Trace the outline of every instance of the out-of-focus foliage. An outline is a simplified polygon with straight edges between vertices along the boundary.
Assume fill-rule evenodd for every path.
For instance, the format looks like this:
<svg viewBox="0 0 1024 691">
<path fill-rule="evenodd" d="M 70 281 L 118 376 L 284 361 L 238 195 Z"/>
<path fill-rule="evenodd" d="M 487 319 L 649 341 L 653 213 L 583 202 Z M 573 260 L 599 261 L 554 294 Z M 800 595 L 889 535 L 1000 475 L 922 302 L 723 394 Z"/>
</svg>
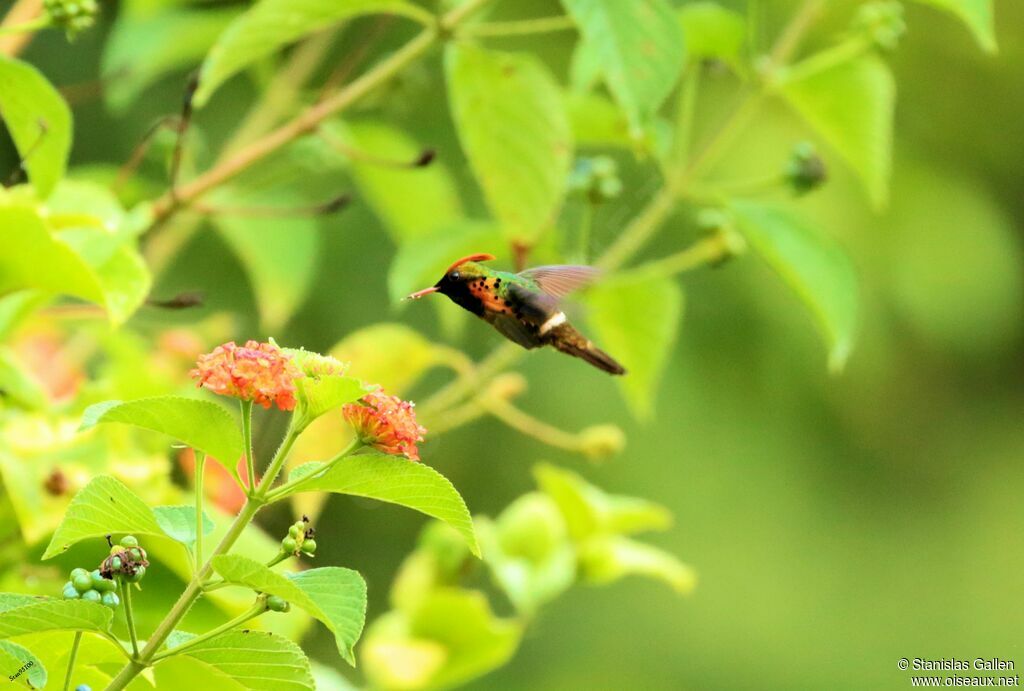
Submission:
<svg viewBox="0 0 1024 691">
<path fill-rule="evenodd" d="M 297 511 L 321 512 L 323 562 L 357 568 L 368 581 L 367 631 L 354 677 L 386 688 L 476 683 L 480 688 L 898 688 L 909 682 L 892 664 L 902 656 L 1014 655 L 1020 615 L 1010 596 L 1021 571 L 1019 433 L 1022 290 L 1020 166 L 1024 8 L 1011 0 L 830 1 L 781 65 L 769 56 L 803 2 L 492 0 L 444 45 L 425 50 L 390 80 L 359 90 L 349 106 L 160 222 L 176 137 L 164 128 L 128 179 L 117 171 L 158 119 L 179 115 L 189 72 L 200 69 L 199 107 L 184 141 L 179 187 L 230 161 L 254 141 L 399 55 L 436 12 L 459 10 L 460 0 L 215 3 L 125 0 L 68 44 L 62 31 L 41 31 L 17 57 L 0 59 L 0 181 L 0 325 L 0 590 L 53 596 L 71 566 L 92 558 L 103 531 L 76 525 L 70 497 L 112 477 L 144 506 L 124 528 L 152 536 L 153 570 L 135 607 L 138 626 L 151 632 L 190 577 L 195 518 L 182 512 L 193 458 L 170 440 L 204 446 L 170 415 L 141 426 L 168 436 L 107 424 L 78 432 L 86 408 L 101 401 L 182 396 L 194 357 L 214 343 L 264 333 L 351 361 L 351 375 L 418 400 L 431 434 L 422 453 L 452 484 L 425 468 L 402 500 L 417 509 L 417 488 L 448 498 L 453 483 L 467 499 L 440 517 L 478 532 L 485 563 L 474 571 L 463 540 L 433 524 L 408 555 L 421 519 L 360 499 L 342 502 L 309 492 L 290 497 Z M 515 265 L 512 239 L 534 264 L 603 259 L 655 208 L 661 220 L 569 313 L 572 321 L 631 370 L 617 383 L 553 352 L 531 352 L 517 363 L 525 377 L 487 378 L 513 361 L 494 334 L 439 298 L 434 308 L 398 303 L 407 292 L 432 284 L 459 255 L 491 251 L 503 269 Z M 199 646 L 130 688 L 247 684 L 245 666 L 271 656 L 292 670 L 270 684 L 346 688 L 333 669 L 352 641 L 321 627 L 296 647 L 310 620 L 299 606 L 273 619 L 274 634 L 233 641 L 258 650 L 226 661 Z M 541 465 L 534 491 L 527 470 L 540 455 L 573 465 L 596 418 L 620 424 L 630 439 L 624 455 L 580 472 L 640 500 L 604 493 L 567 471 Z M 217 436 L 222 464 L 206 463 L 211 543 L 220 540 L 243 499 L 233 479 L 236 441 Z M 52 686 L 62 681 L 70 632 L 25 633 L 0 648 L 4 666 L 35 653 Z M 568 188 L 574 158 L 612 157 L 623 192 L 594 203 Z M 295 449 L 294 463 L 325 460 L 349 440 L 337 410 L 316 419 Z M 180 630 L 206 631 L 249 607 L 251 596 L 227 587 L 199 600 Z M 124 662 L 111 640 L 91 633 L 83 638 L 81 682 L 102 688 Z M 570 585 L 643 573 L 688 592 L 695 577 L 670 554 L 684 554 L 702 573 L 696 597 L 679 601 L 639 581 L 566 592 Z M 787 174 L 794 144 L 811 138 L 828 179 L 807 194 Z M 238 552 L 271 555 L 290 516 L 282 509 L 245 530 Z M 261 412 L 257 457 L 270 458 L 283 420 Z M 551 31 L 489 33 L 487 28 L 540 17 L 562 21 Z M 179 312 L 147 305 L 199 290 L 203 305 Z M 316 208 L 350 191 L 354 202 L 337 214 L 288 213 Z M 86 537 L 49 563 L 38 560 L 65 515 L 57 549 Z M 394 501 L 347 479 L 321 489 Z M 632 533 L 667 527 L 670 506 L 681 527 L 646 544 Z M 100 621 L 95 626 L 127 639 L 123 614 Z M 46 619 L 59 628 L 64 605 L 47 605 Z M 691 264 L 692 243 L 717 250 Z M 681 279 L 676 274 L 711 263 L 717 269 Z"/>
</svg>

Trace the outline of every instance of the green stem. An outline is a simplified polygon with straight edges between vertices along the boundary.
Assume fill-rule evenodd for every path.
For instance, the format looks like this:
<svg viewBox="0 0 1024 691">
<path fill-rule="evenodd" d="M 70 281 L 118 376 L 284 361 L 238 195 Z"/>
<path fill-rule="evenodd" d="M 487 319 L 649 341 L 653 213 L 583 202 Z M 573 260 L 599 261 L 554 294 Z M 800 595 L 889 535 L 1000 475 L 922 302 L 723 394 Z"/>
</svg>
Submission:
<svg viewBox="0 0 1024 691">
<path fill-rule="evenodd" d="M 633 277 L 667 277 L 712 264 L 733 254 L 737 250 L 723 233 L 715 233 L 698 241 L 688 248 L 667 257 L 646 263 L 630 270 L 624 274 Z"/>
<path fill-rule="evenodd" d="M 131 584 L 127 583 L 124 579 L 118 579 L 120 588 L 122 601 L 124 606 L 125 615 L 134 657 L 138 659 L 139 655 L 138 641 L 134 619 L 131 598 Z"/>
<path fill-rule="evenodd" d="M 242 420 L 242 428 L 245 453 L 246 457 L 248 481 L 248 491 L 251 495 L 255 489 L 255 464 L 252 441 L 252 412 L 253 402 L 242 400 L 240 404 Z"/>
<path fill-rule="evenodd" d="M 194 558 L 196 567 L 202 563 L 203 549 L 203 517 L 204 495 L 204 471 L 206 456 L 205 452 L 194 450 L 195 458 L 195 477 L 194 481 L 196 517 L 196 530 L 195 551 Z"/>
<path fill-rule="evenodd" d="M 261 596 L 257 602 L 246 611 L 233 619 L 213 629 L 195 637 L 172 649 L 153 656 L 152 661 L 156 662 L 181 653 L 199 644 L 242 625 L 251 619 L 267 611 L 265 599 Z"/>
<path fill-rule="evenodd" d="M 51 26 L 52 22 L 48 15 L 44 15 L 34 20 L 12 26 L 0 27 L 0 36 L 15 35 L 20 34 L 31 33 Z"/>
<path fill-rule="evenodd" d="M 685 193 L 688 186 L 699 174 L 715 163 L 735 140 L 758 110 L 774 79 L 774 74 L 784 62 L 789 59 L 824 6 L 824 0 L 807 0 L 787 26 L 773 48 L 765 72 L 764 83 L 741 97 L 740 104 L 697 156 L 677 173 L 669 176 L 664 186 L 626 228 L 598 261 L 596 265 L 607 270 L 616 269 L 634 256 L 651 239 L 674 209 L 677 199 Z"/>
<path fill-rule="evenodd" d="M 70 687 L 73 670 L 76 660 L 83 631 L 76 631 L 72 647 L 71 648 L 69 660 L 64 683 L 63 691 L 68 691 Z"/>
<path fill-rule="evenodd" d="M 292 447 L 301 433 L 298 427 L 299 421 L 293 415 L 285 436 L 271 461 L 265 474 L 255 490 L 255 496 L 263 503 L 268 503 L 268 495 L 270 488 L 287 459 Z"/>
<path fill-rule="evenodd" d="M 480 362 L 474 370 L 472 376 L 459 377 L 442 388 L 429 398 L 419 407 L 425 417 L 429 417 L 454 405 L 475 392 L 488 380 L 518 360 L 526 351 L 512 342 L 506 342 L 499 346 Z"/>
<path fill-rule="evenodd" d="M 569 16 L 558 16 L 499 22 L 491 22 L 467 26 L 458 33 L 462 37 L 498 37 L 527 35 L 576 29 L 576 25 Z"/>
<path fill-rule="evenodd" d="M 535 418 L 503 399 L 493 398 L 481 399 L 481 405 L 496 418 L 515 430 L 532 437 L 550 446 L 576 452 L 581 451 L 581 443 L 579 435 L 573 434 L 560 429 Z"/>
<path fill-rule="evenodd" d="M 339 462 L 364 445 L 358 438 L 350 442 L 349 446 L 327 462 L 324 467 L 303 477 L 293 481 L 287 482 L 270 492 L 266 496 L 266 502 L 271 503 L 297 491 L 303 485 L 316 478 L 321 476 L 327 472 Z"/>
<path fill-rule="evenodd" d="M 107 691 L 121 691 L 144 669 L 150 664 L 156 653 L 176 626 L 187 613 L 194 602 L 202 592 L 202 584 L 212 572 L 212 559 L 229 551 L 262 506 L 263 502 L 250 497 L 206 563 L 195 574 L 170 611 L 150 637 L 137 659 L 131 660 L 108 685 Z"/>
</svg>

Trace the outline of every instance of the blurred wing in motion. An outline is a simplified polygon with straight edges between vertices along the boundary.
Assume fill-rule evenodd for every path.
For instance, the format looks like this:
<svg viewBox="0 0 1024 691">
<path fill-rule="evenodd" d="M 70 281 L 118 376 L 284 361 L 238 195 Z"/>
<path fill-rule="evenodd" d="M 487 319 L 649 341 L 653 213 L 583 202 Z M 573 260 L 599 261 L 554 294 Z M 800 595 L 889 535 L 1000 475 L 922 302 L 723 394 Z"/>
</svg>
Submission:
<svg viewBox="0 0 1024 691">
<path fill-rule="evenodd" d="M 543 292 L 553 297 L 560 298 L 593 282 L 600 275 L 600 271 L 593 267 L 577 265 L 550 265 L 537 267 L 521 271 L 519 275 L 535 281 Z"/>
</svg>

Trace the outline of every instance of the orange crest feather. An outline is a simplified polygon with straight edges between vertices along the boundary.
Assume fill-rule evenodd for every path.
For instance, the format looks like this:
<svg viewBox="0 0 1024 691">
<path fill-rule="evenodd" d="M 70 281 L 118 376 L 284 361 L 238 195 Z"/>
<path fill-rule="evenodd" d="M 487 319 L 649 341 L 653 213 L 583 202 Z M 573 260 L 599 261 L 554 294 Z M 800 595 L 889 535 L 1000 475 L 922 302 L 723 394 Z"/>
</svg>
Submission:
<svg viewBox="0 0 1024 691">
<path fill-rule="evenodd" d="M 445 272 L 446 274 L 458 267 L 468 262 L 488 261 L 496 259 L 494 255 L 483 253 L 479 253 L 466 256 L 458 260 L 448 267 Z"/>
</svg>

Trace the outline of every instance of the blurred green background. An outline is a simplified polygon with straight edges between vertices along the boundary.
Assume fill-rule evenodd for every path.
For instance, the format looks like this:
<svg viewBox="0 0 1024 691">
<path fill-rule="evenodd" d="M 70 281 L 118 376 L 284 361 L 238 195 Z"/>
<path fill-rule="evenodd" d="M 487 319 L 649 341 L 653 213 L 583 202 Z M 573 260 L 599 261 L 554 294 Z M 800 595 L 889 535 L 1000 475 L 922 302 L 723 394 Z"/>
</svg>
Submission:
<svg viewBox="0 0 1024 691">
<path fill-rule="evenodd" d="M 521 406 L 567 430 L 616 421 L 629 435 L 626 452 L 597 466 L 559 452 L 486 419 L 424 444 L 422 456 L 459 487 L 472 511 L 492 515 L 532 486 L 528 468 L 541 459 L 572 467 L 603 488 L 659 501 L 676 513 L 676 527 L 652 539 L 697 568 L 701 581 L 694 595 L 681 599 L 661 584 L 629 579 L 606 588 L 577 588 L 542 611 L 512 663 L 470 688 L 824 689 L 906 688 L 910 679 L 895 666 L 900 657 L 1002 657 L 1023 665 L 1021 575 L 1024 565 L 1023 307 L 1024 167 L 1024 3 L 996 0 L 999 54 L 985 55 L 955 19 L 910 3 L 905 10 L 909 30 L 891 60 L 898 84 L 895 168 L 890 207 L 876 215 L 846 169 L 826 152 L 832 181 L 802 205 L 850 251 L 862 282 L 861 328 L 854 352 L 843 375 L 831 377 L 811 321 L 786 288 L 753 255 L 685 276 L 686 314 L 650 420 L 634 422 L 611 379 L 551 352 L 531 353 L 521 365 L 531 385 Z M 281 330 L 261 334 L 252 295 L 241 266 L 215 232 L 200 232 L 157 279 L 156 295 L 199 289 L 207 295 L 203 308 L 181 314 L 143 313 L 128 328 L 187 323 L 229 310 L 239 316 L 235 339 L 272 336 L 282 343 L 326 350 L 354 329 L 382 320 L 399 320 L 443 340 L 436 310 L 421 304 L 399 309 L 389 303 L 384 280 L 394 249 L 374 215 L 358 199 L 351 209 L 323 221 L 313 293 Z M 420 515 L 334 497 L 320 523 L 334 526 L 321 558 L 360 570 L 369 582 L 371 616 L 386 609 L 386 587 L 422 524 Z M 71 93 L 77 127 L 71 164 L 122 163 L 154 118 L 178 109 L 184 74 L 158 82 L 117 117 L 85 88 Z M 451 130 L 437 55 L 407 74 L 377 107 L 436 148 L 476 210 L 484 208 Z M 57 32 L 39 36 L 23 56 L 61 86 L 95 81 L 113 7 L 105 7 L 106 23 L 69 46 Z M 720 168 L 733 174 L 771 171 L 806 131 L 780 104 L 756 121 Z M 254 87 L 236 78 L 198 116 L 196 141 L 213 151 L 237 125 Z M 643 202 L 650 173 L 618 151 L 627 193 L 596 215 L 594 246 L 603 249 Z M 538 52 L 564 79 L 572 42 L 565 34 L 498 41 L 497 46 Z M 733 96 L 734 81 L 721 75 L 702 94 L 698 131 L 710 131 Z M 648 254 L 655 256 L 685 247 L 696 233 L 685 213 L 669 222 Z M 501 2 L 500 16 L 542 16 L 558 12 L 555 0 Z M 473 322 L 458 343 L 477 356 L 490 351 L 500 337 Z M 763 1 L 765 44 L 796 3 Z M 318 635 L 309 650 L 323 661 L 336 660 L 328 635 Z M 843 25 L 840 18 L 817 27 L 809 43 L 824 42 Z M 358 34 L 359 25 L 342 35 L 336 50 L 342 56 Z M 385 33 L 379 51 L 404 39 L 403 27 Z M 282 512 L 267 518 L 276 530 L 289 523 Z M 425 381 L 411 395 L 435 389 L 439 375 Z M 9 149 L 0 160 L 0 170 L 14 166 Z M 848 17 L 838 1 L 829 16 Z"/>
</svg>

